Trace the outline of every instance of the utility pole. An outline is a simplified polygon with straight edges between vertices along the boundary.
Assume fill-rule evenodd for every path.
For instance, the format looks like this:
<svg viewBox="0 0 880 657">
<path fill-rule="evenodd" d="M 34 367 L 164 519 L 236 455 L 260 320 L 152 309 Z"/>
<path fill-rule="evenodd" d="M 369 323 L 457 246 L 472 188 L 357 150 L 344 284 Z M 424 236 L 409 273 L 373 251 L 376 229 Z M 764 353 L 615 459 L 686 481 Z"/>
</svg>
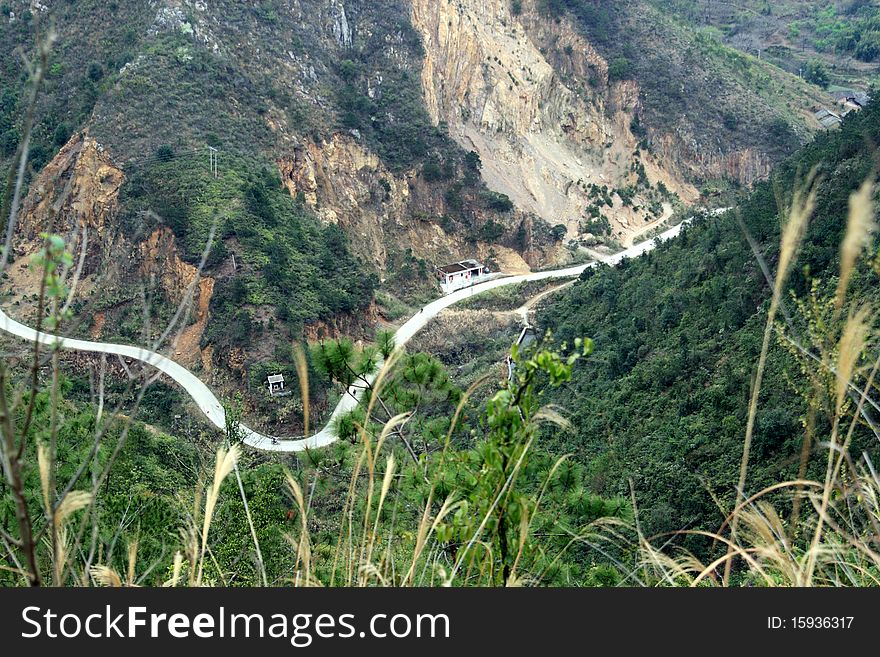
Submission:
<svg viewBox="0 0 880 657">
<path fill-rule="evenodd" d="M 209 151 L 210 172 L 215 178 L 219 178 L 218 164 L 219 150 L 209 145 L 208 147 Z"/>
</svg>

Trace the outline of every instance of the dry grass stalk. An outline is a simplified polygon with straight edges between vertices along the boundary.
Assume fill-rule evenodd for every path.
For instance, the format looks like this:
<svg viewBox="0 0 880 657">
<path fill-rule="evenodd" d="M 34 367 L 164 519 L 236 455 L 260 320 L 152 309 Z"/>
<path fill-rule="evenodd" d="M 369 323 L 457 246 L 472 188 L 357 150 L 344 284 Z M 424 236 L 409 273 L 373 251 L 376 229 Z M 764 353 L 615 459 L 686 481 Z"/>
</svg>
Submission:
<svg viewBox="0 0 880 657">
<path fill-rule="evenodd" d="M 202 528 L 198 569 L 198 574 L 196 580 L 196 586 L 200 586 L 202 582 L 208 535 L 223 481 L 234 469 L 239 456 L 239 447 L 235 445 L 228 448 L 220 447 L 217 451 L 213 481 L 206 497 Z"/>
<path fill-rule="evenodd" d="M 364 570 L 362 574 L 378 574 L 381 572 L 372 565 L 372 557 L 379 532 L 379 524 L 384 504 L 392 483 L 395 470 L 395 460 L 392 452 L 387 458 L 385 472 L 381 487 L 379 500 L 376 511 L 373 526 L 368 543 L 364 562 L 361 567 L 365 569 L 369 567 L 369 570 Z"/>
<path fill-rule="evenodd" d="M 303 407 L 304 433 L 303 435 L 306 439 L 309 435 L 310 403 L 309 396 L 308 365 L 304 351 L 300 344 L 295 344 L 293 348 L 293 353 L 296 369 L 298 376 Z"/>
<path fill-rule="evenodd" d="M 871 238 L 877 229 L 874 213 L 873 201 L 874 183 L 872 179 L 867 179 L 858 190 L 850 196 L 850 210 L 848 216 L 847 229 L 840 250 L 840 275 L 835 297 L 835 305 L 838 310 L 842 308 L 856 262 L 864 250 L 870 243 Z"/>
<path fill-rule="evenodd" d="M 285 478 L 289 490 L 293 496 L 299 512 L 300 524 L 299 538 L 294 537 L 291 533 L 285 536 L 296 550 L 295 574 L 294 583 L 308 586 L 312 584 L 311 576 L 312 558 L 311 546 L 309 537 L 308 520 L 304 497 L 301 488 L 295 478 L 287 471 Z"/>
<path fill-rule="evenodd" d="M 864 352 L 866 347 L 871 328 L 871 309 L 867 306 L 863 306 L 850 313 L 839 343 L 836 373 L 836 404 L 835 413 L 839 416 L 854 376 L 856 372 L 856 367 Z"/>
<path fill-rule="evenodd" d="M 96 565 L 89 571 L 92 578 L 99 586 L 112 587 L 121 587 L 123 586 L 121 577 L 115 570 L 107 566 L 101 565 Z"/>
<path fill-rule="evenodd" d="M 751 445 L 757 413 L 757 408 L 770 341 L 782 294 L 793 263 L 800 248 L 809 219 L 813 212 L 817 195 L 816 170 L 813 169 L 802 188 L 796 190 L 791 203 L 787 219 L 782 228 L 779 263 L 763 338 L 757 369 L 750 399 L 748 416 L 736 493 L 738 497 L 745 495 L 745 489 Z M 729 583 L 732 558 L 725 563 L 724 583 Z M 732 545 L 735 541 L 737 518 L 733 519 L 731 526 Z"/>
<path fill-rule="evenodd" d="M 170 579 L 163 584 L 164 587 L 176 587 L 180 581 L 184 557 L 181 551 L 177 551 L 174 557 L 172 567 L 172 574 Z"/>
</svg>

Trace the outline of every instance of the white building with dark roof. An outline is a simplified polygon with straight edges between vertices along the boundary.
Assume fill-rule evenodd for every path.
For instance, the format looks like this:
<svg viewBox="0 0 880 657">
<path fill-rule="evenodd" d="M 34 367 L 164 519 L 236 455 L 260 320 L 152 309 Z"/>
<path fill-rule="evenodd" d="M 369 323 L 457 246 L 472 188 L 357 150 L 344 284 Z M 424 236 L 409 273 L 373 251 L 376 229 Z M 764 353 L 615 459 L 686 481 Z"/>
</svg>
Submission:
<svg viewBox="0 0 880 657">
<path fill-rule="evenodd" d="M 268 389 L 271 395 L 276 396 L 282 395 L 285 393 L 284 386 L 284 378 L 282 374 L 276 374 L 274 375 L 269 375 L 267 379 Z"/>
<path fill-rule="evenodd" d="M 440 267 L 436 269 L 441 288 L 445 294 L 473 285 L 484 280 L 489 274 L 488 268 L 480 262 L 471 259 L 461 261 Z"/>
</svg>

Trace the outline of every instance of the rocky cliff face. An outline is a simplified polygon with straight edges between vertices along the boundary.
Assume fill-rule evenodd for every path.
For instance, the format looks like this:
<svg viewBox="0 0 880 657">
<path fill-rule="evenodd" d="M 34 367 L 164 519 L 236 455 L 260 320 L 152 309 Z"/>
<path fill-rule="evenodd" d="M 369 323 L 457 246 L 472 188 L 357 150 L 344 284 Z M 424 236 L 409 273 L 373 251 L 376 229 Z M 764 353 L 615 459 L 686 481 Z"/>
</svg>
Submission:
<svg viewBox="0 0 880 657">
<path fill-rule="evenodd" d="M 191 305 L 195 310 L 192 323 L 185 318 L 174 353 L 184 364 L 193 362 L 200 357 L 199 341 L 206 325 L 214 280 L 199 275 L 198 269 L 180 258 L 173 232 L 167 228 L 160 228 L 141 238 L 123 235 L 117 221 L 119 191 L 126 178 L 99 144 L 86 134 L 76 134 L 53 158 L 36 179 L 23 203 L 15 243 L 15 261 L 10 268 L 13 277 L 34 276 L 27 266 L 32 254 L 41 247 L 40 235 L 45 232 L 64 234 L 76 261 L 82 256 L 83 268 L 75 289 L 75 299 L 86 308 L 95 301 L 101 306 L 80 317 L 91 316 L 92 321 L 88 333 L 95 339 L 101 338 L 106 330 L 108 314 L 113 314 L 115 304 L 108 300 L 117 299 L 124 305 L 140 295 L 134 290 L 140 285 L 162 293 L 165 302 L 175 306 L 185 301 L 188 291 L 193 290 Z M 26 315 L 34 311 L 32 304 L 24 304 L 17 309 Z M 16 286 L 22 289 L 34 289 L 33 284 Z"/>
<path fill-rule="evenodd" d="M 349 135 L 335 134 L 328 140 L 306 143 L 278 162 L 283 182 L 293 197 L 300 196 L 324 222 L 340 224 L 351 238 L 353 249 L 380 272 L 385 271 L 390 252 L 410 249 L 415 256 L 436 262 L 459 258 L 469 254 L 484 256 L 493 248 L 498 259 L 510 271 L 522 271 L 530 269 L 522 255 L 512 249 L 480 242 L 470 243 L 462 235 L 444 230 L 438 222 L 447 211 L 443 197 L 423 181 L 415 170 L 394 175 L 383 163 L 379 157 Z M 549 253 L 539 250 L 524 253 L 535 265 L 552 257 Z"/>
<path fill-rule="evenodd" d="M 87 254 L 85 274 L 92 273 L 113 248 L 112 229 L 119 191 L 124 179 L 122 171 L 113 165 L 109 158 L 92 138 L 75 135 L 49 163 L 34 182 L 22 205 L 16 238 L 19 253 L 29 250 L 39 241 L 39 233 L 47 231 L 77 235 L 75 246 L 78 251 L 85 239 Z"/>
<path fill-rule="evenodd" d="M 511 14 L 509 0 L 412 0 L 412 22 L 422 36 L 425 48 L 422 82 L 427 107 L 434 121 L 447 125 L 450 133 L 465 149 L 478 151 L 483 162 L 483 178 L 490 188 L 508 195 L 521 208 L 535 213 L 551 223 L 565 223 L 571 238 L 580 233 L 579 224 L 594 201 L 588 188 L 590 183 L 615 189 L 634 184 L 633 157 L 639 143 L 630 129 L 638 99 L 638 89 L 634 82 L 608 83 L 608 62 L 565 21 L 545 21 L 529 11 L 529 1 L 520 17 Z M 637 207 L 647 205 L 645 198 L 626 205 L 617 198 L 608 213 L 615 236 L 624 237 L 658 217 L 649 217 Z M 663 162 L 645 154 L 639 157 L 650 185 L 661 182 L 688 202 L 697 196 L 693 187 L 664 168 Z M 550 61 L 550 52 L 568 53 L 564 61 Z M 585 83 L 592 80 L 595 90 Z"/>
<path fill-rule="evenodd" d="M 654 151 L 661 160 L 678 175 L 686 177 L 716 178 L 734 181 L 745 186 L 750 186 L 754 183 L 767 177 L 774 163 L 768 155 L 753 148 L 748 148 L 725 151 L 717 146 L 711 147 L 680 136 L 649 129 Z"/>
</svg>

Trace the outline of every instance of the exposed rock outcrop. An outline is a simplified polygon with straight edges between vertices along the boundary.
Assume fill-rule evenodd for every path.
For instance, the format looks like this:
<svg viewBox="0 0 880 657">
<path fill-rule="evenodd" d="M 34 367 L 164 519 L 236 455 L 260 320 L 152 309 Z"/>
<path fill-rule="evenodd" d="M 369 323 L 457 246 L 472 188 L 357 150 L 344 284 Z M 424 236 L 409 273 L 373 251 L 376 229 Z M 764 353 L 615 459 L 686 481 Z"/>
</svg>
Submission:
<svg viewBox="0 0 880 657">
<path fill-rule="evenodd" d="M 200 277 L 197 268 L 181 260 L 172 230 L 159 227 L 142 240 L 124 234 L 117 219 L 120 189 L 125 179 L 124 173 L 97 142 L 85 133 L 73 136 L 43 170 L 32 184 L 28 195 L 23 202 L 16 234 L 15 255 L 17 261 L 10 270 L 19 272 L 41 245 L 40 235 L 47 231 L 65 235 L 70 249 L 78 258 L 84 245 L 86 250 L 82 274 L 76 288 L 76 298 L 86 302 L 97 289 L 103 303 L 115 296 L 131 298 L 123 292 L 141 284 L 158 287 L 169 304 L 177 305 L 184 301 L 187 291 L 194 285 L 194 294 L 191 305 L 195 310 L 195 322 L 183 329 L 176 351 L 182 361 L 189 363 L 199 359 L 199 341 L 208 321 L 208 309 L 214 282 L 210 277 Z M 96 340 L 105 334 L 111 305 L 105 311 L 95 313 L 87 332 Z"/>
<path fill-rule="evenodd" d="M 278 165 L 284 183 L 293 197 L 299 196 L 323 221 L 341 225 L 350 237 L 353 249 L 380 272 L 385 270 L 390 250 L 404 251 L 408 248 L 418 257 L 439 261 L 461 257 L 474 252 L 488 252 L 489 244 L 466 244 L 462 236 L 444 231 L 437 221 L 446 211 L 443 198 L 432 189 L 414 172 L 395 175 L 386 168 L 377 155 L 367 149 L 350 135 L 336 134 L 326 141 L 307 143 L 294 149 L 292 156 L 280 159 Z M 514 250 L 495 246 L 514 270 L 528 270 L 529 266 Z"/>
<path fill-rule="evenodd" d="M 468 150 L 475 150 L 481 155 L 483 179 L 490 188 L 508 195 L 520 208 L 535 213 L 552 224 L 565 223 L 571 238 L 579 234 L 579 222 L 592 202 L 587 184 L 622 188 L 634 182 L 632 163 L 638 143 L 630 128 L 638 100 L 638 87 L 631 81 L 609 84 L 607 61 L 564 20 L 556 22 L 511 15 L 509 0 L 412 0 L 412 22 L 423 38 L 425 53 L 422 81 L 426 104 L 435 123 L 445 122 L 452 137 Z M 662 182 L 688 202 L 696 197 L 696 190 L 649 155 L 640 158 L 650 183 Z M 633 204 L 618 202 L 607 212 L 615 235 L 624 237 L 645 223 L 645 213 L 633 208 L 646 205 L 637 198 Z M 567 51 L 566 66 L 558 71 L 543 53 Z M 565 77 L 592 81 L 598 90 L 592 92 L 586 85 L 568 86 Z"/>
<path fill-rule="evenodd" d="M 75 135 L 46 166 L 33 183 L 22 205 L 16 234 L 19 254 L 32 251 L 38 242 L 40 233 L 48 231 L 76 236 L 76 241 L 70 245 L 76 250 L 80 249 L 85 229 L 87 246 L 86 274 L 93 272 L 113 248 L 113 218 L 116 212 L 119 191 L 124 179 L 122 171 L 114 165 L 98 144 L 88 136 Z"/>
</svg>

